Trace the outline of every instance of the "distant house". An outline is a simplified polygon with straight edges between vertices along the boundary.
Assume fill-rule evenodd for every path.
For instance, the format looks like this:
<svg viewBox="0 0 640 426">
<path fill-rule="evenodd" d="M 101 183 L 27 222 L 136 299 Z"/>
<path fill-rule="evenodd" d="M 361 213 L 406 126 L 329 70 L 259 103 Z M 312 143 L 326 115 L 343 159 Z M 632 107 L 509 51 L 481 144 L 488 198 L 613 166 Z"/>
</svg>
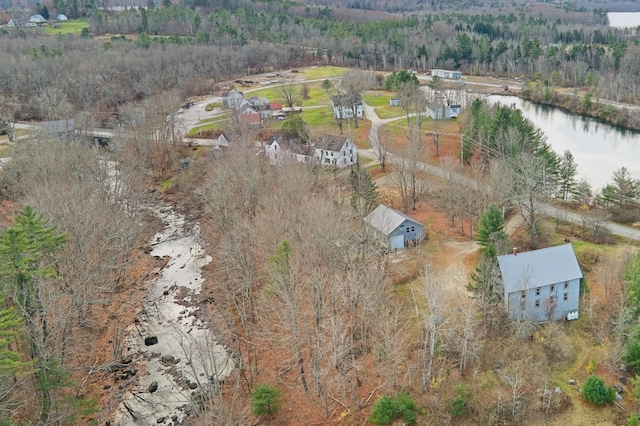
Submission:
<svg viewBox="0 0 640 426">
<path fill-rule="evenodd" d="M 260 113 L 253 107 L 252 107 L 247 103 L 238 109 L 239 119 L 240 123 L 246 124 L 252 127 L 259 127 L 262 123 L 262 119 Z"/>
<path fill-rule="evenodd" d="M 237 89 L 233 88 L 231 91 L 223 93 L 223 106 L 231 109 L 238 110 L 249 102 L 245 98 L 243 92 L 238 91 Z"/>
<path fill-rule="evenodd" d="M 577 318 L 579 303 L 580 281 L 583 276 L 571 244 L 562 245 L 520 253 L 515 248 L 513 254 L 498 256 L 498 261 L 504 285 L 504 302 L 509 318 L 513 320 L 525 320 L 537 322 L 543 322 L 565 318 L 572 319 Z"/>
<path fill-rule="evenodd" d="M 389 105 L 392 106 L 400 106 L 402 105 L 402 101 L 400 99 L 396 98 L 390 98 Z"/>
<path fill-rule="evenodd" d="M 17 22 L 13 19 L 10 19 L 7 24 L 8 27 L 14 27 L 18 26 Z"/>
<path fill-rule="evenodd" d="M 345 95 L 337 95 L 332 97 L 334 117 L 347 119 L 356 118 L 363 118 L 363 107 L 362 96 L 359 94 L 349 94 Z"/>
<path fill-rule="evenodd" d="M 325 166 L 332 166 L 338 168 L 348 167 L 357 163 L 357 148 L 351 139 L 337 136 L 323 135 L 316 139 L 314 146 L 314 155 L 313 160 L 315 164 L 319 164 Z"/>
<path fill-rule="evenodd" d="M 285 139 L 282 135 L 276 135 L 265 145 L 265 152 L 271 165 L 281 165 L 288 161 L 298 162 L 340 168 L 351 166 L 357 162 L 357 148 L 353 142 L 348 138 L 324 135 L 317 138 L 315 142 L 311 145 L 305 144 L 294 138 Z"/>
<path fill-rule="evenodd" d="M 57 13 L 56 20 L 59 21 L 66 21 L 68 20 L 67 16 L 61 13 L 59 13 L 58 15 Z"/>
<path fill-rule="evenodd" d="M 462 110 L 462 106 L 458 104 L 453 104 L 448 107 L 451 109 L 451 117 L 454 118 L 458 116 L 461 112 Z"/>
<path fill-rule="evenodd" d="M 314 148 L 301 142 L 295 138 L 287 139 L 283 138 L 282 135 L 276 135 L 269 140 L 265 146 L 265 153 L 271 165 L 282 165 L 289 162 L 311 163 L 314 152 Z"/>
<path fill-rule="evenodd" d="M 212 150 L 220 150 L 225 149 L 229 147 L 229 140 L 227 136 L 223 133 L 221 133 L 219 137 L 214 142 Z"/>
<path fill-rule="evenodd" d="M 440 78 L 451 79 L 461 79 L 463 74 L 459 71 L 455 71 L 440 69 L 431 69 L 431 76 L 435 76 Z"/>
<path fill-rule="evenodd" d="M 74 119 L 62 119 L 64 120 L 44 121 L 40 123 L 40 124 L 44 132 L 57 138 L 61 140 L 67 140 L 73 138 L 75 131 L 75 124 Z"/>
<path fill-rule="evenodd" d="M 424 226 L 420 223 L 399 211 L 381 204 L 364 218 L 365 222 L 373 229 L 377 239 L 387 246 L 389 250 L 394 250 L 403 249 L 413 244 L 414 245 L 422 241 L 424 237 Z"/>
<path fill-rule="evenodd" d="M 433 101 L 427 105 L 426 110 L 426 115 L 431 118 L 440 120 L 441 119 L 448 119 L 453 117 L 452 109 L 441 102 Z"/>
<path fill-rule="evenodd" d="M 265 110 L 269 108 L 269 100 L 266 98 L 259 98 L 255 96 L 252 96 L 248 101 L 249 104 L 253 107 L 259 111 L 261 110 Z"/>
<path fill-rule="evenodd" d="M 37 14 L 35 15 L 30 16 L 29 21 L 29 22 L 38 24 L 46 22 L 46 21 L 42 15 Z"/>
</svg>

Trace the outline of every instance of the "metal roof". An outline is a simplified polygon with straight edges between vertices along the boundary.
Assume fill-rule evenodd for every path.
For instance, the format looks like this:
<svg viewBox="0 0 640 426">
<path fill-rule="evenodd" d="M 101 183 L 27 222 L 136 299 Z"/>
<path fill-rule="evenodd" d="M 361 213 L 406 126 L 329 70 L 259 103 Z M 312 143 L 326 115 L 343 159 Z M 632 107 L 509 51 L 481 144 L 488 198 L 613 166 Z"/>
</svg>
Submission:
<svg viewBox="0 0 640 426">
<path fill-rule="evenodd" d="M 514 254 L 498 256 L 498 260 L 506 291 L 510 293 L 530 288 L 535 288 L 577 279 L 583 277 L 571 244 L 569 243 L 558 246 Z"/>
<path fill-rule="evenodd" d="M 420 223 L 399 211 L 381 204 L 379 206 L 366 216 L 364 220 L 371 226 L 387 236 L 406 220 L 408 220 L 418 225 L 422 226 Z"/>
</svg>

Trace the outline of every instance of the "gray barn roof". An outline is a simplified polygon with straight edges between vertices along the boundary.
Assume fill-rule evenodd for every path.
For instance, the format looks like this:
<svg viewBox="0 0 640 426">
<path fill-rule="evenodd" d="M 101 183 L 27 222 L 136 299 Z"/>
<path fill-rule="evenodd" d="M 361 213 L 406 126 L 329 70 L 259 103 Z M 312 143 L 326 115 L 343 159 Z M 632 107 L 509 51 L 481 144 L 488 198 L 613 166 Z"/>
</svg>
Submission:
<svg viewBox="0 0 640 426">
<path fill-rule="evenodd" d="M 535 288 L 577 279 L 583 277 L 571 244 L 563 245 L 514 254 L 498 256 L 498 260 L 506 291 L 510 293 L 528 288 Z"/>
<path fill-rule="evenodd" d="M 387 236 L 401 224 L 406 220 L 408 220 L 418 225 L 422 226 L 420 223 L 399 211 L 381 204 L 379 206 L 366 216 L 364 220 L 371 226 Z"/>
</svg>

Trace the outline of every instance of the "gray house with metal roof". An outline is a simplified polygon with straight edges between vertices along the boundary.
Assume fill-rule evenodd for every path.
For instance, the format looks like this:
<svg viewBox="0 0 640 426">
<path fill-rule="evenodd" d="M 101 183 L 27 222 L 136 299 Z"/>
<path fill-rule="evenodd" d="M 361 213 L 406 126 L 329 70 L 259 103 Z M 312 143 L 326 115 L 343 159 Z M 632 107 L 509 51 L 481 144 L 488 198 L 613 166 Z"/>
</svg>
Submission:
<svg viewBox="0 0 640 426">
<path fill-rule="evenodd" d="M 513 254 L 498 256 L 498 261 L 504 285 L 504 304 L 510 319 L 515 320 L 527 320 L 537 322 L 545 322 L 550 320 L 569 319 L 576 319 L 579 305 L 580 280 L 583 276 L 570 243 L 527 252 L 518 253 L 515 248 Z"/>
<path fill-rule="evenodd" d="M 365 222 L 373 228 L 377 238 L 385 244 L 391 250 L 403 249 L 409 245 L 419 243 L 424 237 L 424 228 L 422 224 L 397 210 L 381 204 L 368 215 L 364 218 Z"/>
</svg>

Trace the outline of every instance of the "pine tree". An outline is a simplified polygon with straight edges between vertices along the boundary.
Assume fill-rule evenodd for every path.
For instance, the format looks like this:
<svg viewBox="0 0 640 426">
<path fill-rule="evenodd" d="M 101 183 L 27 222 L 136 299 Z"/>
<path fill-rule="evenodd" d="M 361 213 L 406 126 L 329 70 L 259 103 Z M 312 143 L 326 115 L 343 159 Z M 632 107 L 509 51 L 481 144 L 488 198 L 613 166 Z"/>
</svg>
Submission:
<svg viewBox="0 0 640 426">
<path fill-rule="evenodd" d="M 43 301 L 44 283 L 47 279 L 55 279 L 57 272 L 55 268 L 56 254 L 66 240 L 65 234 L 57 234 L 55 227 L 47 226 L 44 219 L 29 206 L 25 206 L 15 217 L 13 226 L 7 229 L 0 237 L 0 293 L 6 298 L 8 303 L 17 308 L 24 320 L 35 368 L 35 375 L 41 406 L 40 420 L 43 424 L 48 422 L 54 402 L 51 389 L 67 385 L 64 369 L 59 366 L 59 361 L 52 357 L 48 350 L 47 344 L 50 336 L 51 326 L 48 322 L 48 310 Z"/>
<path fill-rule="evenodd" d="M 14 308 L 0 309 L 0 425 L 11 424 L 9 416 L 12 411 L 20 403 L 12 397 L 12 391 L 15 387 L 16 377 L 26 372 L 32 364 L 21 361 L 21 356 L 18 350 L 18 344 L 17 340 L 20 334 L 22 323 Z"/>
<path fill-rule="evenodd" d="M 559 186 L 558 191 L 562 201 L 568 201 L 571 194 L 575 192 L 577 185 L 576 179 L 577 171 L 577 165 L 572 154 L 569 150 L 566 150 L 561 158 L 558 173 L 558 182 Z"/>
<path fill-rule="evenodd" d="M 504 220 L 501 211 L 495 205 L 491 205 L 483 214 L 480 218 L 476 236 L 476 240 L 483 248 L 483 255 L 491 258 L 495 257 L 497 253 L 496 246 L 502 246 L 505 241 L 509 241 L 504 229 Z"/>
<path fill-rule="evenodd" d="M 357 163 L 351 170 L 349 180 L 352 192 L 350 202 L 352 207 L 360 217 L 364 217 L 374 209 L 378 203 L 377 199 L 378 195 L 376 186 L 368 172 Z"/>
</svg>

